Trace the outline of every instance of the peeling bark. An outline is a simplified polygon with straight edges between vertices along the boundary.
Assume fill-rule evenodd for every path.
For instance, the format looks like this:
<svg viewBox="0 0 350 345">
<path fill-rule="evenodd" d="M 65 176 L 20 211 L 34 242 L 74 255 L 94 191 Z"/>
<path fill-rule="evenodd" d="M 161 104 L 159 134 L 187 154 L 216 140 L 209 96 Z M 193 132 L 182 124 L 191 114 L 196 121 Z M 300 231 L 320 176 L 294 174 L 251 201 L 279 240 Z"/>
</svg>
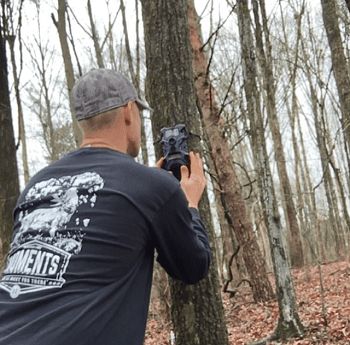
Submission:
<svg viewBox="0 0 350 345">
<path fill-rule="evenodd" d="M 234 159 L 231 154 L 226 140 L 220 130 L 219 122 L 220 118 L 220 110 L 215 100 L 214 90 L 211 84 L 207 70 L 208 66 L 206 60 L 205 55 L 202 49 L 203 43 L 199 19 L 194 7 L 194 0 L 189 0 L 189 15 L 190 35 L 192 47 L 193 66 L 195 78 L 195 84 L 202 117 L 205 126 L 205 130 L 209 139 L 211 148 L 211 156 L 215 173 L 218 179 L 220 189 L 225 199 L 225 203 L 230 214 L 231 224 L 240 247 L 245 248 L 241 251 L 248 272 L 253 291 L 253 296 L 256 301 L 266 301 L 274 298 L 274 293 L 267 276 L 265 261 L 261 254 L 246 207 L 242 195 L 239 182 L 233 164 Z"/>
</svg>

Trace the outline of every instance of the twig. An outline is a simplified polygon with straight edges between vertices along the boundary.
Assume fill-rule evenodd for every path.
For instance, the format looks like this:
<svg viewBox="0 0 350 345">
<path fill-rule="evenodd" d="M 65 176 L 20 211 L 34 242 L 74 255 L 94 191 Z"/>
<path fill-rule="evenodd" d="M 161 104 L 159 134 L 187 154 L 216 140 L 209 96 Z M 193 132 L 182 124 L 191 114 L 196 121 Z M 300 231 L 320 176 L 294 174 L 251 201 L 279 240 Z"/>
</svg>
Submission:
<svg viewBox="0 0 350 345">
<path fill-rule="evenodd" d="M 222 24 L 219 24 L 219 25 L 215 31 L 211 34 L 207 40 L 200 49 L 202 52 L 206 46 L 206 44 L 207 46 L 214 35 L 216 35 L 217 36 L 219 31 L 224 25 L 233 12 L 234 12 L 236 5 L 235 5 L 230 12 L 225 20 L 224 20 Z"/>
<path fill-rule="evenodd" d="M 232 296 L 232 293 L 234 291 L 228 291 L 227 289 L 230 282 L 232 282 L 233 278 L 233 276 L 231 266 L 234 258 L 238 253 L 240 249 L 240 246 L 238 246 L 236 250 L 232 255 L 229 261 L 229 266 L 228 264 L 229 272 L 229 280 L 227 280 L 223 288 L 223 292 L 228 292 L 230 293 L 230 297 L 233 297 L 236 292 L 236 290 Z M 239 286 L 238 284 L 238 286 L 237 289 Z"/>
<path fill-rule="evenodd" d="M 240 164 L 234 161 L 233 163 L 239 166 L 245 173 L 249 181 L 249 183 L 244 186 L 246 186 L 250 185 L 250 190 L 249 195 L 245 198 L 244 199 L 244 200 L 248 200 L 250 197 L 252 193 L 253 189 L 252 184 L 254 183 L 251 180 L 249 175 L 245 168 Z"/>
</svg>

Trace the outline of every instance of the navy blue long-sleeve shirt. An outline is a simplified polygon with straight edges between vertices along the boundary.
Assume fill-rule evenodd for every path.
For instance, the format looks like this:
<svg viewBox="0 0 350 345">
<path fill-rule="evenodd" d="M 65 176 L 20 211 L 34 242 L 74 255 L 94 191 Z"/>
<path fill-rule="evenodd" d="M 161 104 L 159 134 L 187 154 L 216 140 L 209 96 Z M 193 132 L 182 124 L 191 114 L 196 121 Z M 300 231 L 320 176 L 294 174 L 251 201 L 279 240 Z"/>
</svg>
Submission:
<svg viewBox="0 0 350 345">
<path fill-rule="evenodd" d="M 206 276 L 210 262 L 210 251 L 206 232 L 197 210 L 188 208 L 185 196 L 177 180 L 162 169 L 148 168 L 137 163 L 128 155 L 108 149 L 84 148 L 73 152 L 36 174 L 20 196 L 14 213 L 15 223 L 11 249 L 0 285 L 0 345 L 61 345 L 65 344 L 84 345 L 96 344 L 141 345 L 143 340 L 148 310 L 155 248 L 158 254 L 158 260 L 170 276 L 189 284 L 196 283 Z"/>
</svg>

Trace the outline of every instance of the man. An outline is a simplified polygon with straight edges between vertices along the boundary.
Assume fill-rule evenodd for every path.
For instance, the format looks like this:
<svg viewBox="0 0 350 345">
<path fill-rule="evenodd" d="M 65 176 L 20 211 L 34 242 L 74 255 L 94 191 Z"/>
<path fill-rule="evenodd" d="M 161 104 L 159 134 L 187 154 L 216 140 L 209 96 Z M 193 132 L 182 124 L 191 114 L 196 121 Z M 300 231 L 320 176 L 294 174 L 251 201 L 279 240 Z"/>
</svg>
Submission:
<svg viewBox="0 0 350 345">
<path fill-rule="evenodd" d="M 142 345 L 146 323 L 151 285 L 154 254 L 156 248 L 158 260 L 170 276 L 187 284 L 193 284 L 204 278 L 209 268 L 210 252 L 206 231 L 199 217 L 198 204 L 206 184 L 202 163 L 198 154 L 190 153 L 191 175 L 185 165 L 181 169 L 182 177 L 180 183 L 170 174 L 161 168 L 163 162 L 162 158 L 157 164 L 158 168 L 148 168 L 133 161 L 140 149 L 140 110 L 149 109 L 145 103 L 138 99 L 135 89 L 128 79 L 121 74 L 108 69 L 94 69 L 78 80 L 72 92 L 73 104 L 84 135 L 82 147 L 36 174 L 20 196 L 14 213 L 15 221 L 12 245 L 0 285 L 0 345 L 111 345 Z"/>
</svg>

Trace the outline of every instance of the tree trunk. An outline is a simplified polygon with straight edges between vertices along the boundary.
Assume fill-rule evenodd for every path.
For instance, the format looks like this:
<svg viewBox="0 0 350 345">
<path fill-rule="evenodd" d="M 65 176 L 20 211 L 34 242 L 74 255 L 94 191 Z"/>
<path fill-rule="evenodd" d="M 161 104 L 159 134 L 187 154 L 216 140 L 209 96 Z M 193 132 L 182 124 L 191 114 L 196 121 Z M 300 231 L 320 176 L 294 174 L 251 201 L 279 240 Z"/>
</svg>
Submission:
<svg viewBox="0 0 350 345">
<path fill-rule="evenodd" d="M 140 49 L 139 23 L 139 0 L 135 0 L 136 20 L 136 64 L 135 83 L 135 87 L 139 96 L 142 97 L 143 93 L 141 92 L 140 73 L 141 66 Z M 142 133 L 141 142 L 141 151 L 143 164 L 148 166 L 149 162 L 147 146 L 146 120 L 144 112 L 142 112 L 141 119 L 141 135 Z"/>
<path fill-rule="evenodd" d="M 253 232 L 252 222 L 249 218 L 242 195 L 239 182 L 233 164 L 233 158 L 229 149 L 228 144 L 219 128 L 220 111 L 216 103 L 213 87 L 211 85 L 207 71 L 207 64 L 205 55 L 202 49 L 203 43 L 199 19 L 194 7 L 194 0 L 188 0 L 189 6 L 189 13 L 190 35 L 192 45 L 193 65 L 195 77 L 195 85 L 199 105 L 206 132 L 210 142 L 211 150 L 211 156 L 215 173 L 217 177 L 221 192 L 221 198 L 225 199 L 224 204 L 228 210 L 230 222 L 237 239 L 249 275 L 255 301 L 264 301 L 271 300 L 274 296 L 273 290 L 267 276 L 266 265 L 257 242 L 257 238 Z"/>
<path fill-rule="evenodd" d="M 316 131 L 316 136 L 318 147 L 320 154 L 322 170 L 323 173 L 321 182 L 324 182 L 327 201 L 328 203 L 328 209 L 329 221 L 331 222 L 331 226 L 329 226 L 333 229 L 334 239 L 335 237 L 336 254 L 342 256 L 345 254 L 345 243 L 342 230 L 342 226 L 339 213 L 338 200 L 336 196 L 336 191 L 334 185 L 333 180 L 330 169 L 330 157 L 327 146 L 325 137 L 326 129 L 322 124 L 324 124 L 323 118 L 324 116 L 324 111 L 323 106 L 318 109 L 316 104 L 314 106 L 314 120 Z M 317 96 L 314 92 L 315 101 L 317 101 Z M 317 104 L 322 104 L 318 100 Z"/>
<path fill-rule="evenodd" d="M 136 21 L 136 66 L 135 81 L 136 89 L 140 97 L 140 89 L 141 91 L 140 82 L 140 67 L 141 63 L 140 54 L 140 44 L 139 25 L 139 0 L 135 0 Z"/>
<path fill-rule="evenodd" d="M 82 133 L 79 127 L 75 114 L 75 112 L 70 95 L 75 83 L 75 79 L 74 74 L 72 62 L 67 39 L 66 24 L 66 0 L 58 0 L 58 19 L 57 21 L 52 13 L 51 17 L 57 29 L 59 36 L 61 47 L 65 68 L 65 72 L 68 91 L 70 108 L 71 113 L 73 130 L 76 143 L 76 146 L 80 146 L 82 139 Z"/>
<path fill-rule="evenodd" d="M 309 68 L 305 69 L 309 85 L 315 127 L 317 144 L 320 154 L 322 171 L 321 180 L 318 185 L 313 188 L 314 191 L 323 181 L 325 188 L 325 192 L 328 205 L 328 214 L 329 226 L 334 236 L 337 256 L 343 254 L 343 250 L 342 247 L 345 241 L 341 241 L 340 236 L 342 234 L 339 221 L 339 215 L 337 201 L 335 195 L 335 191 L 329 167 L 330 164 L 328 151 L 325 136 L 325 128 L 321 126 L 323 123 L 324 101 L 319 100 L 314 85 Z M 304 61 L 307 57 L 304 45 L 303 48 Z M 312 195 L 314 198 L 314 193 Z"/>
<path fill-rule="evenodd" d="M 136 19 L 136 26 L 137 24 L 136 33 L 137 39 L 136 46 L 137 44 L 136 69 L 136 74 L 134 68 L 133 59 L 130 48 L 126 17 L 125 8 L 123 0 L 121 0 L 120 4 L 120 8 L 122 13 L 123 23 L 123 27 L 125 39 L 126 50 L 129 69 L 129 72 L 131 76 L 132 81 L 135 88 L 139 97 L 141 96 L 140 81 L 140 68 L 139 45 L 138 22 Z M 147 137 L 145 125 L 145 119 L 143 111 L 141 117 L 141 151 L 143 164 L 147 165 L 149 164 L 147 148 Z M 138 19 L 138 4 L 137 0 L 135 4 L 137 17 Z"/>
<path fill-rule="evenodd" d="M 92 13 L 91 2 L 92 1 L 88 0 L 87 5 L 89 18 L 90 22 L 92 39 L 93 39 L 95 51 L 97 62 L 99 68 L 105 68 L 102 55 L 102 50 L 100 45 L 98 36 L 93 17 Z"/>
<path fill-rule="evenodd" d="M 20 58 L 22 59 L 21 26 L 20 24 L 15 31 L 14 26 L 13 9 L 9 8 L 11 7 L 9 2 L 3 2 L 2 7 L 3 5 L 2 11 L 9 14 L 9 16 L 4 22 L 3 33 L 3 37 L 6 37 L 10 50 L 12 68 L 15 94 L 18 112 L 18 141 L 16 147 L 17 150 L 21 142 L 22 144 L 22 159 L 23 171 L 24 183 L 26 186 L 29 181 L 29 170 L 28 163 L 27 146 L 25 128 L 24 124 L 22 104 L 21 100 L 19 82 L 19 76 L 17 72 L 17 65 L 15 57 L 15 47 L 16 33 L 19 37 L 20 53 Z M 19 16 L 18 22 L 21 23 L 23 4 L 22 2 L 18 8 Z"/>
<path fill-rule="evenodd" d="M 318 98 L 310 72 L 310 67 L 305 69 L 307 79 L 309 84 L 311 102 L 312 106 L 317 142 L 321 160 L 322 174 L 322 179 L 318 185 L 313 188 L 313 192 L 311 195 L 314 207 L 316 208 L 315 194 L 314 190 L 319 186 L 321 182 L 324 182 L 325 188 L 325 192 L 328 205 L 328 214 L 329 224 L 336 243 L 336 249 L 338 255 L 342 253 L 341 247 L 343 243 L 340 242 L 339 235 L 340 231 L 338 227 L 337 213 L 335 209 L 338 205 L 334 206 L 336 202 L 334 195 L 334 189 L 329 167 L 329 157 L 325 139 L 324 136 L 324 130 L 321 126 L 322 120 L 322 115 L 318 114 L 323 112 L 322 103 Z M 304 61 L 307 61 L 307 56 L 303 41 L 302 39 L 303 53 Z M 318 225 L 318 236 L 321 238 L 320 230 Z M 321 255 L 323 256 L 322 252 L 323 248 L 321 246 Z M 321 240 L 319 244 L 323 245 Z"/>
<path fill-rule="evenodd" d="M 6 44 L 0 19 L 0 101 L 0 163 L 0 245 L 0 273 L 5 265 L 5 260 L 9 250 L 12 237 L 13 219 L 13 213 L 19 194 L 19 189 L 18 172 L 14 134 L 12 121 L 8 81 L 7 61 L 6 52 Z"/>
<path fill-rule="evenodd" d="M 317 205 L 316 203 L 315 190 L 312 185 L 308 163 L 308 158 L 303 137 L 303 131 L 301 127 L 300 117 L 298 115 L 297 119 L 298 123 L 298 129 L 300 137 L 301 149 L 303 160 L 304 167 L 305 171 L 305 178 L 302 180 L 305 186 L 303 190 L 309 191 L 311 205 L 310 212 L 312 227 L 314 234 L 314 238 L 318 239 L 317 243 L 318 253 L 318 260 L 324 263 L 327 262 L 325 252 L 324 244 L 321 238 L 321 232 L 320 223 L 318 220 Z M 305 71 L 306 71 L 306 76 L 308 80 L 310 89 L 310 94 L 313 111 L 317 111 L 317 101 L 314 94 L 314 90 L 311 78 L 310 69 L 308 65 Z M 301 40 L 302 55 L 305 61 L 308 61 L 304 41 L 305 43 L 305 39 L 302 35 Z"/>
<path fill-rule="evenodd" d="M 303 1 L 300 13 L 295 11 L 294 15 L 297 23 L 297 33 L 294 57 L 290 51 L 290 45 L 286 29 L 281 1 L 279 4 L 281 15 L 287 57 L 290 62 L 288 65 L 290 76 L 290 82 L 292 91 L 291 106 L 289 104 L 287 100 L 289 95 L 286 91 L 286 105 L 291 126 L 291 130 L 295 165 L 294 169 L 295 173 L 296 186 L 298 205 L 298 211 L 300 227 L 300 232 L 303 232 L 303 235 L 306 234 L 305 220 L 307 222 L 307 216 L 304 220 L 304 211 L 306 211 L 304 204 L 303 195 L 301 188 L 300 178 L 300 174 L 299 172 L 302 168 L 298 143 L 297 138 L 295 125 L 296 123 L 296 119 L 299 115 L 298 102 L 296 90 L 297 75 L 299 55 L 301 35 L 301 28 L 302 18 L 305 11 L 305 0 Z M 284 89 L 288 90 L 287 85 Z"/>
<path fill-rule="evenodd" d="M 22 157 L 23 169 L 24 181 L 26 186 L 29 181 L 29 170 L 28 163 L 27 146 L 25 129 L 23 115 L 22 104 L 20 95 L 19 82 L 19 78 L 17 72 L 17 66 L 15 56 L 15 52 L 14 45 L 16 36 L 8 36 L 8 41 L 10 49 L 12 67 L 14 82 L 14 86 L 15 92 L 18 111 L 18 125 L 19 131 L 18 146 L 20 141 L 22 144 Z"/>
<path fill-rule="evenodd" d="M 275 79 L 273 73 L 271 45 L 270 41 L 264 0 L 259 0 L 260 7 L 263 20 L 263 26 L 266 45 L 266 53 L 263 43 L 263 34 L 260 22 L 258 4 L 257 0 L 252 0 L 255 20 L 256 34 L 257 53 L 263 74 L 263 88 L 266 92 L 267 113 L 273 141 L 275 157 L 281 188 L 282 199 L 284 205 L 286 222 L 289 226 L 290 234 L 289 244 L 292 267 L 301 268 L 304 262 L 302 246 L 300 234 L 294 203 L 292 197 L 292 191 L 286 167 L 286 161 L 283 148 L 282 139 L 276 105 L 276 100 Z"/>
<path fill-rule="evenodd" d="M 111 65 L 113 69 L 117 70 L 117 65 L 115 53 L 115 45 L 113 36 L 112 27 L 111 17 L 109 15 L 109 22 L 108 27 L 109 25 L 108 36 L 108 42 L 109 60 Z"/>
<path fill-rule="evenodd" d="M 46 147 L 46 151 L 48 152 L 48 156 L 46 157 L 50 164 L 56 162 L 59 158 L 59 149 L 55 133 L 54 122 L 53 124 L 50 94 L 48 82 L 46 60 L 47 57 L 45 47 L 44 47 L 40 37 L 36 42 L 36 45 L 39 52 L 39 58 L 38 58 L 32 54 L 31 49 L 27 48 L 30 56 L 32 59 L 36 74 L 39 76 L 40 84 L 40 89 L 38 99 L 35 103 L 38 104 L 39 108 L 38 116 L 42 127 L 43 135 L 44 142 Z"/>
<path fill-rule="evenodd" d="M 237 10 L 242 51 L 242 57 L 244 80 L 244 86 L 248 110 L 251 126 L 251 135 L 257 175 L 262 194 L 261 199 L 264 209 L 266 215 L 272 259 L 276 281 L 276 290 L 278 294 L 279 315 L 279 319 L 277 327 L 274 332 L 268 339 L 285 339 L 295 336 L 300 336 L 304 334 L 304 329 L 299 318 L 296 307 L 294 288 L 283 236 L 283 232 L 278 211 L 266 148 L 264 133 L 264 126 L 260 106 L 260 102 L 256 80 L 257 78 L 254 43 L 251 31 L 251 21 L 248 7 L 247 0 L 238 0 L 237 3 L 238 10 Z"/>
<path fill-rule="evenodd" d="M 142 0 L 142 6 L 146 51 L 147 76 L 146 81 L 148 98 L 150 105 L 154 110 L 152 114 L 152 124 L 153 134 L 155 138 L 159 137 L 161 127 L 168 127 L 183 123 L 189 132 L 200 134 L 200 120 L 196 110 L 193 75 L 188 23 L 188 9 L 186 0 Z M 207 278 L 194 285 L 185 285 L 170 278 L 172 302 L 171 310 L 176 336 L 176 345 L 228 345 L 227 332 L 223 312 L 216 261 L 215 246 L 213 242 L 213 229 L 208 198 L 204 193 L 200 206 L 200 212 L 201 218 L 209 234 L 212 253 L 212 262 Z M 189 140 L 189 148 L 199 152 L 201 148 L 199 140 Z M 163 154 L 160 146 L 155 146 L 157 159 Z"/>
<path fill-rule="evenodd" d="M 344 190 L 343 184 L 340 177 L 340 169 L 337 168 L 334 161 L 331 156 L 330 161 L 330 163 L 334 173 L 336 180 L 340 196 L 342 207 L 343 216 L 345 221 L 346 226 L 346 230 L 347 228 L 349 233 L 350 230 L 350 219 L 349 214 L 347 209 L 346 196 Z M 343 234 L 346 236 L 346 233 Z M 345 243 L 347 243 L 346 240 Z"/>
<path fill-rule="evenodd" d="M 123 22 L 123 26 L 125 39 L 125 43 L 128 61 L 129 66 L 129 70 L 133 84 L 134 84 L 136 90 L 139 90 L 138 78 L 137 80 L 134 69 L 132 56 L 130 48 L 128 31 L 127 27 L 127 23 L 125 10 L 124 1 L 120 0 L 120 6 L 122 14 Z"/>
<path fill-rule="evenodd" d="M 41 63 L 42 63 L 41 69 L 39 72 L 41 76 L 42 84 L 42 90 L 44 98 L 45 106 L 44 110 L 44 114 L 41 114 L 45 117 L 41 121 L 43 127 L 44 137 L 46 133 L 46 141 L 47 149 L 50 155 L 49 160 L 50 158 L 50 163 L 54 163 L 59 159 L 58 150 L 58 144 L 55 138 L 55 130 L 52 117 L 51 104 L 49 90 L 47 83 L 47 79 L 43 55 L 41 55 L 42 59 Z M 40 45 L 39 49 L 41 50 L 42 48 Z"/>
<path fill-rule="evenodd" d="M 321 0 L 323 15 L 323 19 L 331 52 L 332 59 L 333 73 L 336 81 L 342 114 L 342 127 L 347 141 L 348 153 L 350 150 L 350 73 L 349 65 L 346 58 L 339 26 L 337 11 L 337 3 L 333 0 Z"/>
<path fill-rule="evenodd" d="M 345 252 L 348 253 L 347 246 L 347 242 L 345 238 L 347 234 L 350 230 L 350 219 L 347 207 L 346 197 L 340 175 L 340 169 L 336 167 L 335 157 L 334 153 L 335 143 L 332 142 L 329 126 L 327 122 L 327 118 L 330 118 L 325 116 L 324 119 L 324 129 L 325 137 L 326 141 L 330 147 L 329 146 L 329 151 L 328 155 L 329 159 L 329 163 L 333 170 L 340 198 L 336 197 L 334 201 L 338 204 L 337 200 L 339 199 L 342 207 L 342 212 L 338 210 L 338 214 L 340 226 L 339 226 L 341 233 L 341 240 L 344 246 Z M 345 228 L 348 229 L 346 232 L 343 225 L 346 225 Z M 342 216 L 340 216 L 341 212 Z"/>
</svg>

